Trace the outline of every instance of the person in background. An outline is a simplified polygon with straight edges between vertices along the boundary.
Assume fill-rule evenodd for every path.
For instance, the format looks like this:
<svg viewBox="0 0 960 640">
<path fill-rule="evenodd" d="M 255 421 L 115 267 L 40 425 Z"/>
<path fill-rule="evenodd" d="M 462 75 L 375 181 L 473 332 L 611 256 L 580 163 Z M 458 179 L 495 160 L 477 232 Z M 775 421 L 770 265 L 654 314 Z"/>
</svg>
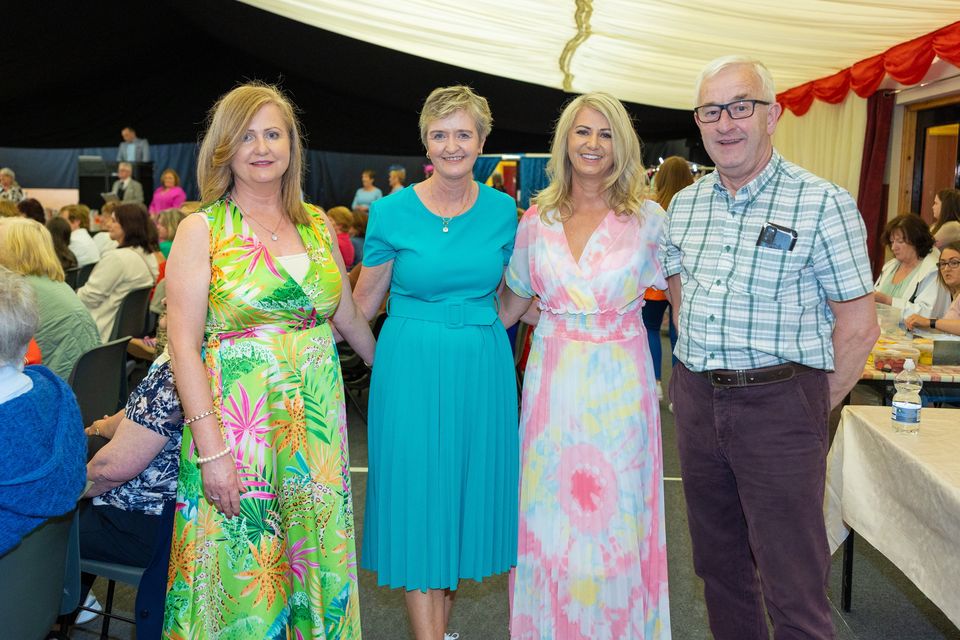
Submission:
<svg viewBox="0 0 960 640">
<path fill-rule="evenodd" d="M 15 204 L 23 200 L 25 196 L 22 189 L 16 181 L 14 171 L 7 167 L 3 167 L 0 171 L 0 200 L 6 200 L 15 203 Z"/>
<path fill-rule="evenodd" d="M 939 250 L 946 245 L 960 241 L 960 189 L 943 189 L 935 195 L 932 209 L 934 221 L 930 228 L 931 233 L 934 237 L 936 246 Z"/>
<path fill-rule="evenodd" d="M 154 191 L 149 208 L 150 214 L 155 214 L 167 209 L 178 209 L 186 200 L 186 194 L 179 184 L 181 184 L 179 175 L 174 169 L 168 168 L 161 174 L 160 181 L 161 185 Z"/>
<path fill-rule="evenodd" d="M 354 265 L 362 265 L 363 252 L 366 230 L 369 217 L 368 213 L 363 212 L 355 209 L 352 213 L 352 221 L 350 229 L 350 240 L 354 250 Z"/>
<path fill-rule="evenodd" d="M 19 219 L 0 219 L 0 265 L 24 276 L 36 295 L 40 321 L 35 336 L 43 354 L 45 364 L 57 375 L 66 381 L 69 377 L 76 362 L 83 353 L 101 344 L 100 336 L 92 316 L 73 290 L 64 281 L 64 273 L 55 253 L 49 231 L 34 220 Z"/>
<path fill-rule="evenodd" d="M 111 236 L 110 232 L 114 224 L 114 220 L 113 215 L 119 204 L 118 202 L 108 202 L 101 207 L 98 218 L 99 232 L 92 236 L 101 257 L 108 252 L 118 248 L 118 243 Z"/>
<path fill-rule="evenodd" d="M 518 473 L 517 396 L 512 354 L 505 331 L 497 316 L 497 290 L 512 251 L 516 225 L 513 199 L 473 180 L 473 167 L 493 124 L 487 100 L 463 85 L 435 89 L 427 98 L 420 113 L 420 139 L 436 169 L 431 178 L 372 204 L 361 271 L 355 297 L 367 320 L 374 318 L 389 290 L 389 315 L 380 333 L 369 398 L 369 473 L 361 566 L 377 572 L 377 584 L 403 589 L 414 633 L 418 640 L 443 640 L 460 579 L 481 579 L 508 571 L 516 562 Z"/>
<path fill-rule="evenodd" d="M 491 184 L 492 188 L 498 191 L 506 192 L 504 181 L 502 173 L 498 172 L 494 172 L 491 177 Z"/>
<path fill-rule="evenodd" d="M 5 554 L 17 545 L 23 537 L 48 519 L 72 511 L 84 486 L 85 476 L 86 443 L 78 405 L 73 393 L 65 382 L 44 366 L 24 366 L 24 358 L 29 341 L 39 326 L 39 314 L 34 293 L 23 277 L 0 266 L 0 464 L 3 470 L 3 480 L 0 484 L 0 555 Z"/>
<path fill-rule="evenodd" d="M 17 217 L 22 217 L 22 212 L 17 208 L 17 204 L 9 200 L 0 200 L 0 218 Z"/>
<path fill-rule="evenodd" d="M 129 162 L 120 162 L 117 169 L 117 174 L 118 178 L 113 184 L 111 190 L 119 199 L 123 203 L 138 203 L 142 204 L 144 201 L 144 194 L 142 184 L 138 181 L 132 178 L 132 164 Z"/>
<path fill-rule="evenodd" d="M 361 635 L 344 391 L 331 322 L 365 362 L 372 362 L 375 344 L 367 322 L 353 304 L 343 262 L 333 238 L 333 226 L 318 208 L 302 202 L 304 148 L 293 104 L 274 86 L 248 82 L 229 91 L 213 106 L 197 159 L 197 180 L 204 207 L 180 223 L 168 266 L 169 335 L 177 387 L 189 428 L 183 436 L 172 554 L 164 619 L 164 637 L 267 637 L 359 639 Z"/>
<path fill-rule="evenodd" d="M 547 171 L 550 181 L 521 221 L 502 296 L 501 316 L 508 327 L 529 311 L 533 297 L 540 311 L 524 376 L 520 427 L 522 454 L 518 559 L 511 601 L 511 637 L 669 640 L 671 636 L 664 512 L 660 416 L 650 355 L 640 315 L 643 291 L 650 286 L 666 287 L 656 253 L 667 219 L 662 209 L 645 195 L 647 181 L 638 138 L 625 107 L 609 93 L 589 93 L 570 100 L 557 121 Z"/>
<path fill-rule="evenodd" d="M 118 248 L 103 255 L 92 271 L 88 280 L 77 292 L 80 299 L 88 308 L 96 321 L 101 338 L 105 342 L 109 340 L 120 304 L 125 296 L 133 290 L 154 286 L 159 274 L 159 266 L 154 253 L 158 249 L 150 240 L 148 225 L 152 224 L 143 204 L 125 203 L 117 207 L 112 214 L 112 222 L 109 232 L 111 239 L 117 242 Z"/>
<path fill-rule="evenodd" d="M 850 193 L 785 160 L 772 145 L 781 110 L 771 74 L 761 62 L 737 54 L 714 60 L 703 68 L 696 84 L 693 116 L 716 170 L 673 197 L 667 230 L 660 252 L 679 336 L 668 393 L 674 406 L 678 448 L 696 573 L 702 579 L 710 627 L 715 640 L 767 640 L 769 614 L 775 638 L 835 638 L 827 590 L 830 562 L 823 510 L 830 413 L 858 382 L 868 355 L 879 335 L 864 224 Z"/>
<path fill-rule="evenodd" d="M 353 225 L 353 215 L 351 211 L 343 206 L 337 206 L 332 208 L 327 211 L 327 215 L 333 222 L 337 231 L 336 236 L 339 249 L 344 260 L 345 266 L 349 271 L 355 263 L 355 254 L 353 245 L 351 241 L 350 230 Z"/>
<path fill-rule="evenodd" d="M 179 209 L 166 209 L 159 212 L 156 218 L 156 225 L 159 241 L 159 248 L 164 258 L 168 258 L 169 254 L 178 226 L 185 216 Z"/>
<path fill-rule="evenodd" d="M 953 298 L 952 304 L 940 317 L 925 317 L 919 314 L 912 314 L 905 319 L 905 324 L 908 330 L 916 328 L 931 328 L 954 334 L 960 335 L 960 240 L 942 247 L 938 263 L 939 277 L 943 286 L 950 291 Z"/>
<path fill-rule="evenodd" d="M 63 207 L 60 211 L 60 217 L 67 221 L 71 230 L 70 235 L 69 247 L 77 259 L 77 267 L 98 262 L 100 258 L 100 253 L 95 242 L 89 232 L 90 210 L 86 205 L 77 204 Z"/>
<path fill-rule="evenodd" d="M 121 131 L 121 136 L 123 140 L 118 146 L 117 159 L 118 162 L 126 161 L 130 163 L 135 162 L 150 162 L 150 152 L 148 140 L 144 139 L 138 138 L 135 131 L 132 127 L 126 126 Z"/>
<path fill-rule="evenodd" d="M 46 226 L 51 235 L 55 253 L 64 271 L 78 267 L 78 259 L 69 247 L 70 243 L 71 231 L 70 224 L 65 220 L 59 217 L 54 217 L 47 222 Z"/>
<path fill-rule="evenodd" d="M 670 304 L 664 291 L 649 287 L 644 294 L 644 303 L 642 314 L 654 367 L 657 384 L 656 389 L 658 401 L 663 399 L 662 380 L 662 348 L 660 331 L 665 312 L 669 312 L 668 319 L 668 332 L 671 348 L 671 355 L 676 345 L 677 335 Z M 659 166 L 655 179 L 656 201 L 665 211 L 676 193 L 693 183 L 693 178 L 688 161 L 680 156 L 670 156 Z"/>
<path fill-rule="evenodd" d="M 27 218 L 37 221 L 41 224 L 45 224 L 46 220 L 45 210 L 39 201 L 33 198 L 26 198 L 17 203 L 17 207 L 21 214 Z"/>
<path fill-rule="evenodd" d="M 367 214 L 371 203 L 383 197 L 382 191 L 378 188 L 374 186 L 375 176 L 374 170 L 370 169 L 365 169 L 361 175 L 362 186 L 357 190 L 351 206 L 351 210 L 360 210 Z"/>
<path fill-rule="evenodd" d="M 86 467 L 87 479 L 91 484 L 80 504 L 79 523 L 80 556 L 86 559 L 118 563 L 145 568 L 152 558 L 158 537 L 164 534 L 158 529 L 164 507 L 175 500 L 184 416 L 174 383 L 169 358 L 162 357 L 160 364 L 153 366 L 128 399 L 125 409 L 95 422 L 84 430 L 88 436 L 105 438 L 107 443 L 99 448 Z M 87 608 L 100 609 L 99 603 L 89 590 L 97 576 L 85 573 L 81 576 L 82 588 L 81 599 Z M 75 622 L 82 624 L 97 615 L 83 611 Z"/>
<path fill-rule="evenodd" d="M 935 246 L 935 240 L 928 227 L 918 215 L 907 213 L 895 217 L 888 222 L 880 239 L 890 249 L 894 257 L 884 265 L 876 282 L 876 302 L 900 309 L 902 319 L 914 314 L 926 317 L 940 317 L 949 305 L 950 301 L 949 293 L 940 283 L 937 266 L 940 253 Z"/>
<path fill-rule="evenodd" d="M 388 181 L 390 188 L 390 193 L 396 193 L 404 188 L 406 179 L 406 170 L 402 167 L 396 167 L 390 169 L 388 176 Z"/>
</svg>

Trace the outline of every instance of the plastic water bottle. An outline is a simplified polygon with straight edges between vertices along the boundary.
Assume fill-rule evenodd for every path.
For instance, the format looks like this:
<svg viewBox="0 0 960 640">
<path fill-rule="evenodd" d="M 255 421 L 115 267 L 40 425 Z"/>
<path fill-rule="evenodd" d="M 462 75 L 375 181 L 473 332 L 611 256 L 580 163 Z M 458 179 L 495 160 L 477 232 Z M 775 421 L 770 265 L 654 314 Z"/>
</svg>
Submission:
<svg viewBox="0 0 960 640">
<path fill-rule="evenodd" d="M 894 383 L 897 391 L 893 398 L 892 409 L 892 426 L 896 432 L 914 434 L 919 431 L 921 406 L 920 390 L 922 386 L 922 380 L 915 370 L 915 362 L 909 358 L 904 361 L 904 368 L 896 377 Z"/>
</svg>

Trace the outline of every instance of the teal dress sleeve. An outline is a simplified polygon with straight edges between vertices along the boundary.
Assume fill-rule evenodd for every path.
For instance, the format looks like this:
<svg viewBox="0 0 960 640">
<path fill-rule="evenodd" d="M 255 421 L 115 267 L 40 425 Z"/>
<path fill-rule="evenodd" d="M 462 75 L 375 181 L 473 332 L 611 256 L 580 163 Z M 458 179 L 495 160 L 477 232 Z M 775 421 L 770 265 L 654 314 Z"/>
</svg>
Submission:
<svg viewBox="0 0 960 640">
<path fill-rule="evenodd" d="M 389 212 L 384 213 L 380 201 L 376 201 L 371 204 L 363 251 L 363 266 L 370 267 L 377 266 L 394 259 L 397 254 L 396 247 L 391 243 L 392 229 L 392 221 Z"/>
</svg>

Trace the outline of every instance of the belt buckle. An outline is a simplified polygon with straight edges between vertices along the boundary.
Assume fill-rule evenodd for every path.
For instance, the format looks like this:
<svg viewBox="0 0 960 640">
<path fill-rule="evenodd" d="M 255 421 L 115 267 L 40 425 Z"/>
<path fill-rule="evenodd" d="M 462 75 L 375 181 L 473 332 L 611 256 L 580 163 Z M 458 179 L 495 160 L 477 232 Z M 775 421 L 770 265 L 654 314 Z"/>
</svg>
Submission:
<svg viewBox="0 0 960 640">
<path fill-rule="evenodd" d="M 463 304 L 458 302 L 445 304 L 445 325 L 450 328 L 462 328 L 464 325 L 464 321 Z"/>
</svg>

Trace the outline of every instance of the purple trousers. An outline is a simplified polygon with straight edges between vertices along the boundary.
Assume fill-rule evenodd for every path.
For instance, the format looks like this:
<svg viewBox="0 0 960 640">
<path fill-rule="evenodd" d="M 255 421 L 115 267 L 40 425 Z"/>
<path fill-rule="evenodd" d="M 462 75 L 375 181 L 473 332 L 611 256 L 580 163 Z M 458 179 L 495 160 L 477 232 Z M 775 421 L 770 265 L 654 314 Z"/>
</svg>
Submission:
<svg viewBox="0 0 960 640">
<path fill-rule="evenodd" d="M 675 412 L 679 453 L 696 573 L 703 580 L 711 630 L 716 640 L 756 640 L 769 638 L 762 596 L 777 640 L 834 639 L 830 605 L 826 593 L 830 563 L 823 512 L 826 457 L 828 446 L 829 391 L 826 372 L 811 370 L 780 383 L 732 388 L 715 388 L 707 379 L 678 363 L 671 377 L 669 393 Z"/>
</svg>

